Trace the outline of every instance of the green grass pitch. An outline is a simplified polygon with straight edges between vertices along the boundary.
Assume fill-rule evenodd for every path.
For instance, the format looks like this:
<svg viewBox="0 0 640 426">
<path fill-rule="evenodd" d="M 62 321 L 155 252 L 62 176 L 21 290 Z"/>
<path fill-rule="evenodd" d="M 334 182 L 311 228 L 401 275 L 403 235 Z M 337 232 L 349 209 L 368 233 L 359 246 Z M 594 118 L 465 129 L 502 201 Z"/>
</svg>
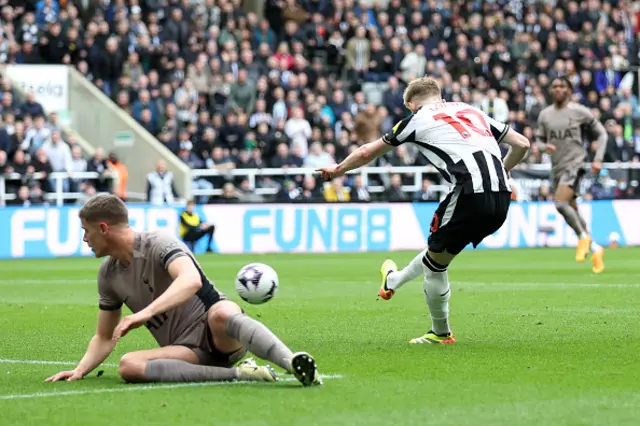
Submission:
<svg viewBox="0 0 640 426">
<path fill-rule="evenodd" d="M 107 361 L 101 377 L 95 373 L 76 383 L 43 383 L 44 378 L 79 361 L 94 330 L 97 310 L 95 275 L 100 261 L 93 259 L 21 260 L 0 262 L 0 425 L 90 425 L 370 425 L 472 425 L 638 425 L 640 374 L 638 359 L 640 335 L 640 248 L 623 248 L 606 252 L 607 269 L 599 276 L 592 274 L 589 262 L 576 264 L 573 249 L 483 250 L 464 252 L 454 263 L 449 274 L 453 289 L 451 322 L 459 343 L 451 346 L 411 346 L 407 341 L 428 331 L 430 324 L 420 280 L 408 284 L 390 301 L 376 301 L 382 253 L 356 254 L 241 256 L 204 256 L 200 259 L 211 280 L 233 300 L 238 300 L 232 281 L 239 267 L 253 260 L 268 263 L 280 273 L 280 290 L 274 299 L 263 306 L 242 305 L 250 314 L 262 320 L 295 350 L 305 350 L 316 356 L 321 372 L 329 376 L 321 388 L 304 388 L 289 379 L 276 384 L 127 385 L 118 380 L 116 364 L 123 353 L 156 346 L 144 327 L 127 335 Z M 391 255 L 402 266 L 415 254 L 404 252 Z"/>
</svg>

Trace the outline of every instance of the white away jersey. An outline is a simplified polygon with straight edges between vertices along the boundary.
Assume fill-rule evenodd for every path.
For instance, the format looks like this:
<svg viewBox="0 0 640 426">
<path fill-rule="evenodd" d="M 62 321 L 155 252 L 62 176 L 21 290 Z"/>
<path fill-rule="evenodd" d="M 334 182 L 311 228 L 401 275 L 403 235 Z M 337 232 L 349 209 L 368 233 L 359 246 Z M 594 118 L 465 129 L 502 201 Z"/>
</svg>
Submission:
<svg viewBox="0 0 640 426">
<path fill-rule="evenodd" d="M 463 194 L 510 191 L 507 182 L 508 178 L 502 161 L 499 144 L 509 130 L 509 126 L 495 120 L 471 105 L 459 102 L 447 103 L 443 102 L 423 106 L 414 114 L 407 117 L 395 125 L 392 131 L 382 137 L 384 142 L 395 147 L 405 143 L 415 143 L 419 150 L 442 175 L 444 179 L 456 186 L 461 186 Z"/>
</svg>

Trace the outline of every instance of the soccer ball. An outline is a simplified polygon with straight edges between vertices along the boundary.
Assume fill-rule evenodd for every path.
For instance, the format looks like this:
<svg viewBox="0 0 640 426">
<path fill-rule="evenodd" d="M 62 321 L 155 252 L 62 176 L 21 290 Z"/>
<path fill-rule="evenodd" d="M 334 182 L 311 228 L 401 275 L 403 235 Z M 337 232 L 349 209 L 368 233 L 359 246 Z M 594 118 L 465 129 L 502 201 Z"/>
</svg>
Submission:
<svg viewBox="0 0 640 426">
<path fill-rule="evenodd" d="M 276 271 L 268 265 L 260 263 L 252 263 L 245 266 L 238 272 L 235 283 L 238 294 L 244 301 L 253 304 L 262 304 L 273 298 L 278 289 L 279 281 Z"/>
<path fill-rule="evenodd" d="M 610 246 L 614 248 L 619 246 L 620 241 L 621 237 L 619 233 L 617 232 L 611 232 L 609 236 L 609 240 Z"/>
</svg>

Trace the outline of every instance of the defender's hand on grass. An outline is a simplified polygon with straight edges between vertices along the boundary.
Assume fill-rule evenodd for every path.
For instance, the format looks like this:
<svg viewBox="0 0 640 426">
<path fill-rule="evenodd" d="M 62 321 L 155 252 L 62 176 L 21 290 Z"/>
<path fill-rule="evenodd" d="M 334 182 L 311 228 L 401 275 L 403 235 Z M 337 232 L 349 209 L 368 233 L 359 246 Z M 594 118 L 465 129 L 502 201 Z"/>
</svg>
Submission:
<svg viewBox="0 0 640 426">
<path fill-rule="evenodd" d="M 56 374 L 46 379 L 45 382 L 69 381 L 82 380 L 84 376 L 80 371 L 76 370 L 70 371 L 63 371 Z"/>
<path fill-rule="evenodd" d="M 120 322 L 116 328 L 113 335 L 113 340 L 118 341 L 122 337 L 126 335 L 129 331 L 137 328 L 141 326 L 151 319 L 151 316 L 147 311 L 143 310 L 135 314 L 124 317 Z"/>
</svg>

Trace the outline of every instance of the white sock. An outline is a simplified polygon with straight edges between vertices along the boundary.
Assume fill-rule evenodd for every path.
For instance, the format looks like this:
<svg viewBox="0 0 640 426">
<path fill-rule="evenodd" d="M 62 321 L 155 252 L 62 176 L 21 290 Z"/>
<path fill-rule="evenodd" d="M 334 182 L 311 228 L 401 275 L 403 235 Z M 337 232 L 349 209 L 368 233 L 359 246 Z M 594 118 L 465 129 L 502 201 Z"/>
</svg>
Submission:
<svg viewBox="0 0 640 426">
<path fill-rule="evenodd" d="M 426 254 L 427 250 L 420 253 L 403 269 L 388 275 L 386 287 L 390 290 L 396 291 L 406 283 L 423 275 L 424 273 L 423 259 Z"/>
<path fill-rule="evenodd" d="M 448 278 L 447 268 L 440 265 L 435 264 L 428 255 L 425 255 L 424 272 L 425 277 L 424 286 L 427 304 L 429 309 L 432 320 L 432 331 L 439 335 L 442 335 L 450 333 L 448 318 L 449 312 L 449 301 L 451 294 Z"/>
<path fill-rule="evenodd" d="M 579 235 L 579 239 L 582 240 L 587 239 L 589 238 L 589 234 L 585 232 L 583 232 Z"/>
<path fill-rule="evenodd" d="M 592 240 L 590 245 L 590 249 L 592 253 L 594 253 L 600 249 L 602 247 L 594 241 Z"/>
</svg>

